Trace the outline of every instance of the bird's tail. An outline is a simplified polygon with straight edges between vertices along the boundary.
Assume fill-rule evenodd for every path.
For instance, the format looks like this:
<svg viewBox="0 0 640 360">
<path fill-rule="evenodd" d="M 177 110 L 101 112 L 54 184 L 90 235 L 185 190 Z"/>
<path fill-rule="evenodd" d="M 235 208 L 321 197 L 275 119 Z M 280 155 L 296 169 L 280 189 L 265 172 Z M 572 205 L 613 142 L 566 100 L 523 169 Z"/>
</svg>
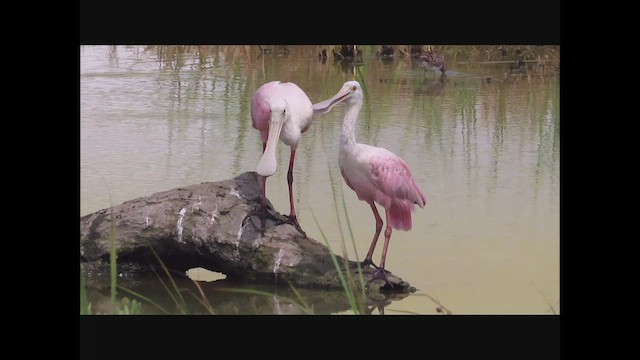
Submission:
<svg viewBox="0 0 640 360">
<path fill-rule="evenodd" d="M 394 200 L 388 210 L 389 212 L 390 224 L 393 229 L 402 230 L 408 231 L 412 228 L 412 212 L 415 208 L 414 204 L 407 200 Z"/>
</svg>

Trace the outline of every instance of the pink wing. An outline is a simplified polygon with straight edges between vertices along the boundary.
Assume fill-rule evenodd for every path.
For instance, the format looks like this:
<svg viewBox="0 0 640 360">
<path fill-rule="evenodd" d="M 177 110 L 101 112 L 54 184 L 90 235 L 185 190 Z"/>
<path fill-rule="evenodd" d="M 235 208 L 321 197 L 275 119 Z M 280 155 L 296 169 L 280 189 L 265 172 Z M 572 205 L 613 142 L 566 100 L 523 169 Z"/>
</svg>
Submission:
<svg viewBox="0 0 640 360">
<path fill-rule="evenodd" d="M 414 204 L 418 205 L 422 208 L 426 203 L 426 198 L 416 183 L 407 164 L 397 155 L 390 153 L 390 156 L 378 157 L 374 156 L 370 161 L 370 170 L 374 184 L 387 196 L 391 197 L 395 201 L 407 200 Z"/>
<path fill-rule="evenodd" d="M 372 178 L 372 183 L 381 191 L 376 196 L 378 202 L 386 205 L 385 207 L 390 218 L 390 224 L 392 228 L 403 230 L 410 230 L 412 227 L 412 219 L 411 214 L 414 209 L 414 205 L 418 205 L 422 208 L 426 203 L 425 197 L 417 185 L 406 163 L 400 157 L 383 149 L 387 153 L 383 156 L 374 156 L 370 161 L 369 168 Z"/>
</svg>

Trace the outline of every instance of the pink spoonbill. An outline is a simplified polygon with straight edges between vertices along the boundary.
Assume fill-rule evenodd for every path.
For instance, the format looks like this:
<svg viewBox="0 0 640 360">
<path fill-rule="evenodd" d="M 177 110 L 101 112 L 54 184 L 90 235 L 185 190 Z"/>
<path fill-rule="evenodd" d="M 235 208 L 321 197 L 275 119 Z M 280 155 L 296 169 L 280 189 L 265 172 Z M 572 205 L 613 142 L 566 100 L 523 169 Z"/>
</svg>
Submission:
<svg viewBox="0 0 640 360">
<path fill-rule="evenodd" d="M 287 177 L 290 206 L 290 214 L 286 216 L 287 222 L 295 226 L 301 233 L 305 234 L 298 223 L 293 196 L 293 169 L 296 151 L 302 134 L 308 130 L 311 125 L 315 115 L 329 111 L 320 105 L 313 109 L 310 99 L 300 87 L 291 82 L 270 81 L 258 88 L 252 98 L 251 105 L 252 126 L 260 132 L 263 145 L 263 153 L 257 165 L 257 172 L 262 178 L 262 210 L 263 222 L 265 216 L 270 216 L 266 210 L 266 178 L 273 175 L 277 171 L 276 147 L 279 139 L 291 148 Z"/>
<path fill-rule="evenodd" d="M 355 192 L 359 200 L 363 200 L 369 204 L 375 217 L 376 225 L 375 233 L 371 244 L 363 263 L 365 268 L 371 265 L 377 268 L 372 279 L 383 279 L 388 283 L 385 273 L 385 261 L 392 229 L 405 230 L 412 229 L 412 212 L 417 204 L 422 209 L 426 203 L 426 198 L 418 186 L 406 162 L 396 154 L 386 149 L 356 142 L 355 133 L 355 127 L 363 102 L 363 91 L 358 81 L 347 81 L 334 97 L 313 105 L 315 110 L 325 112 L 335 105 L 341 102 L 345 102 L 344 118 L 342 122 L 339 150 L 339 165 L 343 178 L 348 186 Z M 386 220 L 385 239 L 379 266 L 373 265 L 372 258 L 375 247 L 383 225 L 383 221 L 376 207 L 375 202 L 385 209 Z"/>
<path fill-rule="evenodd" d="M 429 50 L 419 55 L 419 61 L 420 61 L 419 65 L 425 69 L 423 75 L 429 70 L 434 72 L 434 77 L 437 70 L 441 71 L 441 76 L 446 76 L 446 64 L 445 59 L 443 55 L 430 49 Z"/>
</svg>

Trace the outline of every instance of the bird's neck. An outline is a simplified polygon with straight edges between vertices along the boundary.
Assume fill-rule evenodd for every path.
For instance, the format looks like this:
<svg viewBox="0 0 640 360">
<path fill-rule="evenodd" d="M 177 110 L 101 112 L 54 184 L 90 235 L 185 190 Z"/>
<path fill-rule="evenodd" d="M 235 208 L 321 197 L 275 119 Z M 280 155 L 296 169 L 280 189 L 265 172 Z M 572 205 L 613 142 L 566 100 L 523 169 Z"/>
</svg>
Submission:
<svg viewBox="0 0 640 360">
<path fill-rule="evenodd" d="M 340 139 L 342 147 L 347 146 L 352 146 L 356 144 L 355 133 L 355 125 L 357 121 L 362 104 L 360 103 L 349 103 L 345 108 L 344 118 L 342 124 L 341 137 Z"/>
</svg>

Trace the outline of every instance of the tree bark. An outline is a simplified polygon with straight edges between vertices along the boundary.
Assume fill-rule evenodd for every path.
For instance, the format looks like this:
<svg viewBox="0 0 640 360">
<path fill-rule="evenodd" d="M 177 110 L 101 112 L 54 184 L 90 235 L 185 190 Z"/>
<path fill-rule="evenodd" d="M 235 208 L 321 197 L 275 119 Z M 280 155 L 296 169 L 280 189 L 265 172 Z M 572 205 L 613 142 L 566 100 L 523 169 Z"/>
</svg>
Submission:
<svg viewBox="0 0 640 360">
<path fill-rule="evenodd" d="M 295 286 L 313 288 L 342 288 L 341 282 L 328 248 L 317 241 L 303 235 L 290 224 L 277 224 L 274 220 L 266 219 L 264 235 L 259 232 L 260 219 L 253 215 L 243 224 L 246 215 L 260 207 L 261 188 L 259 176 L 254 172 L 246 172 L 234 178 L 217 182 L 208 182 L 174 189 L 127 201 L 119 205 L 80 217 L 80 252 L 83 269 L 87 272 L 109 272 L 110 240 L 112 236 L 116 247 L 118 272 L 134 273 L 151 271 L 153 257 L 150 246 L 168 268 L 183 272 L 193 267 L 201 267 L 226 274 L 229 280 L 260 283 L 290 283 Z M 386 278 L 393 287 L 387 285 L 380 279 L 369 281 L 375 269 L 365 269 L 363 275 L 369 291 L 386 292 L 412 292 L 417 290 L 400 278 L 389 273 Z M 357 263 L 335 255 L 343 273 L 346 265 L 356 280 L 358 272 Z M 268 212 L 276 218 L 284 219 L 268 202 Z"/>
</svg>

